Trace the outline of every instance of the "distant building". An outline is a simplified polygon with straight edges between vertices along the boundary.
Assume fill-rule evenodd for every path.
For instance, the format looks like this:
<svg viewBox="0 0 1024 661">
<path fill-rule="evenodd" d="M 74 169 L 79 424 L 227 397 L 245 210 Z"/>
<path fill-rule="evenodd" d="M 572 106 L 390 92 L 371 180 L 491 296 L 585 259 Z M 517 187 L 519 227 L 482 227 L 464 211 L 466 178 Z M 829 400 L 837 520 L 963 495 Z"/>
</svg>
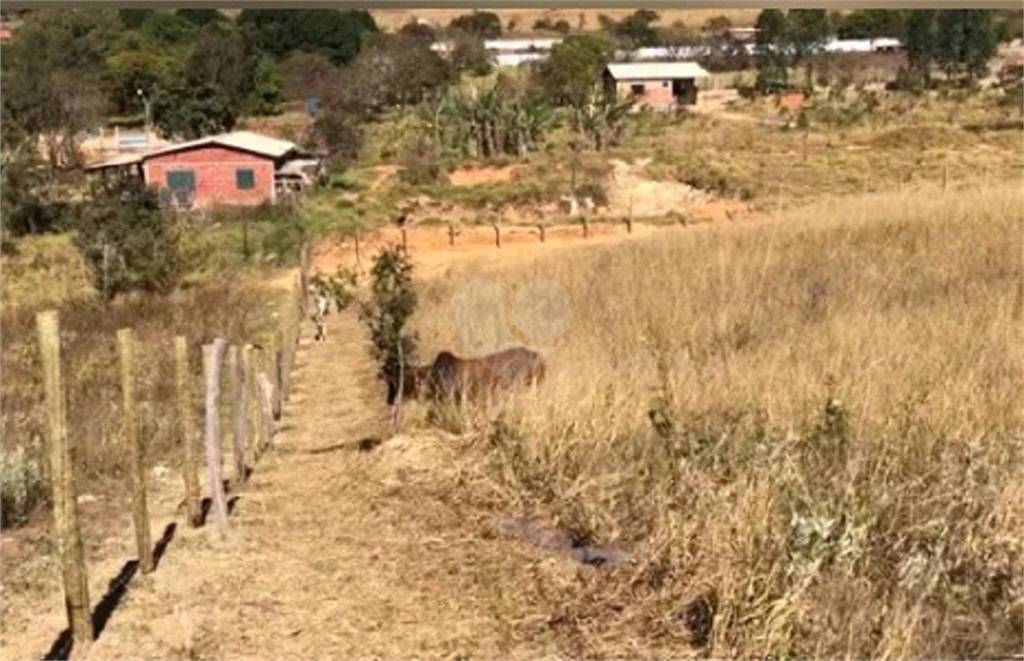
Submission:
<svg viewBox="0 0 1024 661">
<path fill-rule="evenodd" d="M 563 40 L 559 38 L 539 38 L 535 39 L 505 39 L 485 40 L 483 46 L 490 54 L 495 64 L 500 67 L 521 65 L 525 63 L 541 61 L 547 57 L 553 47 Z M 454 47 L 453 42 L 445 41 L 438 41 L 430 45 L 431 49 L 440 54 L 447 55 Z"/>
<path fill-rule="evenodd" d="M 245 131 L 239 131 L 172 145 L 140 154 L 127 154 L 87 167 L 86 172 L 126 171 L 141 176 L 147 184 L 159 188 L 170 204 L 184 208 L 206 208 L 216 205 L 239 206 L 256 206 L 265 202 L 275 203 L 282 191 L 312 183 L 319 166 L 318 162 L 292 142 L 276 139 Z"/>
<path fill-rule="evenodd" d="M 620 97 L 638 96 L 641 104 L 664 110 L 671 110 L 679 106 L 694 105 L 698 102 L 697 80 L 709 77 L 708 72 L 694 62 L 634 62 L 632 63 L 614 63 L 606 66 L 603 75 L 606 92 Z"/>
</svg>

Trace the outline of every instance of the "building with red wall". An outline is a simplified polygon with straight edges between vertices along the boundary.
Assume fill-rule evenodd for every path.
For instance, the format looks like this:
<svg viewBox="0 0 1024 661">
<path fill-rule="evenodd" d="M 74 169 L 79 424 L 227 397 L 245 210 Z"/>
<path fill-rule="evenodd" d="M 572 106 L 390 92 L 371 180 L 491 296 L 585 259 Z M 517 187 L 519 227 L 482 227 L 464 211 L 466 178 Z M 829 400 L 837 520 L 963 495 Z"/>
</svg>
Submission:
<svg viewBox="0 0 1024 661">
<path fill-rule="evenodd" d="M 148 185 L 159 188 L 169 202 L 185 208 L 207 208 L 213 206 L 255 206 L 267 202 L 276 203 L 281 169 L 292 161 L 309 156 L 293 143 L 244 131 L 240 131 L 172 145 L 138 155 L 126 155 L 88 167 L 87 171 L 105 171 L 112 168 L 129 169 L 142 176 Z"/>
<path fill-rule="evenodd" d="M 671 110 L 680 105 L 693 105 L 697 103 L 697 80 L 709 77 L 708 72 L 694 62 L 632 62 L 608 64 L 603 75 L 606 92 L 619 98 L 637 97 L 640 104 L 663 110 Z"/>
</svg>

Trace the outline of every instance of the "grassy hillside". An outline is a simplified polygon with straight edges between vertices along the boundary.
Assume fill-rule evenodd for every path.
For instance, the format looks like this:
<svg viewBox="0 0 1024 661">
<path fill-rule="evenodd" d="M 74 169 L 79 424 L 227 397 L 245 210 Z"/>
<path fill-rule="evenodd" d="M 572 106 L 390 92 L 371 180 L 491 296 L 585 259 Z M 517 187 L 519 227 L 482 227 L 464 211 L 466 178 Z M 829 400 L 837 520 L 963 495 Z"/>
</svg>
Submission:
<svg viewBox="0 0 1024 661">
<path fill-rule="evenodd" d="M 567 618 L 560 626 L 580 657 L 677 658 L 686 632 L 678 613 L 697 593 L 712 593 L 718 604 L 710 655 L 733 658 L 1001 658 L 1019 652 L 1022 622 L 1021 527 L 1024 523 L 1020 393 L 1023 387 L 1021 210 L 1024 198 L 1018 182 L 943 193 L 937 187 L 847 198 L 796 210 L 773 222 L 688 227 L 643 243 L 565 253 L 515 269 L 459 269 L 424 292 L 418 324 L 429 352 L 459 345 L 451 330 L 449 300 L 467 277 L 493 278 L 510 293 L 534 278 L 551 279 L 569 290 L 575 307 L 572 326 L 558 341 L 537 401 L 526 395 L 471 423 L 481 456 L 478 483 L 494 507 L 560 521 L 583 537 L 638 548 L 641 565 L 552 586 L 546 578 L 521 584 Z M 672 426 L 659 435 L 648 419 L 652 412 Z"/>
</svg>

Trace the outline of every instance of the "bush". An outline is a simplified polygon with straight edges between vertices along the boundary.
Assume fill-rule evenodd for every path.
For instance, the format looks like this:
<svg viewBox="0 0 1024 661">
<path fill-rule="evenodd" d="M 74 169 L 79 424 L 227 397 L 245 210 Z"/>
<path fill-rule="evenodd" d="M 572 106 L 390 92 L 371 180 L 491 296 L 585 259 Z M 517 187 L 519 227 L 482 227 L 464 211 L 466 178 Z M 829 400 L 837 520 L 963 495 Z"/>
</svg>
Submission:
<svg viewBox="0 0 1024 661">
<path fill-rule="evenodd" d="M 370 302 L 362 306 L 361 315 L 370 330 L 372 344 L 371 353 L 378 366 L 378 376 L 388 384 L 389 397 L 400 391 L 401 374 L 410 370 L 414 364 L 418 335 L 405 330 L 407 321 L 415 311 L 418 297 L 412 286 L 412 264 L 407 254 L 398 246 L 391 246 L 383 249 L 375 259 L 371 272 L 372 282 L 372 297 Z"/>
<path fill-rule="evenodd" d="M 98 184 L 86 201 L 78 205 L 74 220 L 75 244 L 83 253 L 93 274 L 95 287 L 105 300 L 112 300 L 117 294 L 137 291 L 167 295 L 175 289 L 183 276 L 184 265 L 177 232 L 161 208 L 157 193 L 138 178 L 120 178 Z"/>
</svg>

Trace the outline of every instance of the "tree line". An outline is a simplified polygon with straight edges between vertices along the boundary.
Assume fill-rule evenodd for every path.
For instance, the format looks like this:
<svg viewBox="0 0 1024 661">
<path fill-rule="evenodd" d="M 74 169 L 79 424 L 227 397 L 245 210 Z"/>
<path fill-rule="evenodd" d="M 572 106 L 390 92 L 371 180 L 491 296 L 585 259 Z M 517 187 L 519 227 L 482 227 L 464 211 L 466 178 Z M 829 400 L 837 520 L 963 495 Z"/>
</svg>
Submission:
<svg viewBox="0 0 1024 661">
<path fill-rule="evenodd" d="M 991 58 L 996 52 L 999 42 L 1021 37 L 1021 13 L 981 9 L 914 10 L 878 9 L 855 10 L 845 14 L 818 9 L 765 9 L 757 16 L 756 63 L 758 71 L 757 86 L 763 89 L 783 87 L 789 83 L 789 70 L 802 65 L 806 66 L 807 84 L 811 85 L 814 56 L 829 39 L 870 39 L 886 37 L 899 39 L 905 47 L 907 63 L 900 75 L 900 83 L 907 88 L 933 85 L 932 68 L 939 67 L 946 75 L 947 81 L 970 83 L 984 76 Z"/>
</svg>

